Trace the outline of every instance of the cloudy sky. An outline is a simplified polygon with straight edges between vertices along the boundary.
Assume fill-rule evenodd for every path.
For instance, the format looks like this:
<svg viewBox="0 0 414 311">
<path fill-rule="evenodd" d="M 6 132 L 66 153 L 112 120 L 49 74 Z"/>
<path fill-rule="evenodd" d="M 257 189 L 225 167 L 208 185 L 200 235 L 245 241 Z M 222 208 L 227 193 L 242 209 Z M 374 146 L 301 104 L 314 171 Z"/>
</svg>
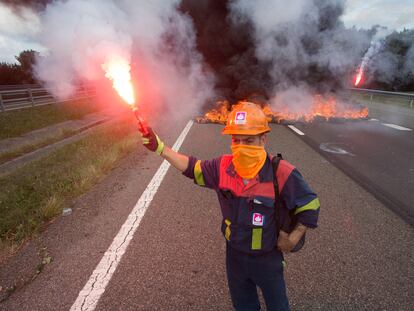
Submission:
<svg viewBox="0 0 414 311">
<path fill-rule="evenodd" d="M 347 0 L 347 6 L 345 14 L 343 18 L 344 23 L 349 27 L 355 26 L 363 28 L 369 28 L 374 25 L 379 24 L 386 27 L 399 30 L 405 28 L 414 29 L 414 0 Z"/>
<path fill-rule="evenodd" d="M 374 25 L 378 24 L 393 29 L 399 30 L 405 27 L 410 29 L 414 29 L 414 0 L 348 0 L 347 5 L 346 12 L 343 18 L 344 23 L 349 27 L 355 26 L 362 28 L 369 28 Z M 42 47 L 36 43 L 35 36 L 41 29 L 41 24 L 37 15 L 28 9 L 23 9 L 17 14 L 0 2 L 0 62 L 15 62 L 14 56 L 19 54 L 22 50 L 31 49 L 42 51 Z"/>
</svg>

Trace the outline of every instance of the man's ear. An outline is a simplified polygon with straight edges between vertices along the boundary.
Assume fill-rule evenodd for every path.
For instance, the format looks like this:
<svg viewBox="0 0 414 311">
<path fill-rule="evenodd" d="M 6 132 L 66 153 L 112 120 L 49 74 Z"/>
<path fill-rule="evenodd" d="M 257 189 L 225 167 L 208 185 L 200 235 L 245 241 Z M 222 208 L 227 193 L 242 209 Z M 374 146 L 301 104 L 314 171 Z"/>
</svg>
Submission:
<svg viewBox="0 0 414 311">
<path fill-rule="evenodd" d="M 262 147 L 263 146 L 265 146 L 267 144 L 268 140 L 268 138 L 267 133 L 264 133 L 261 137 L 260 139 Z"/>
</svg>

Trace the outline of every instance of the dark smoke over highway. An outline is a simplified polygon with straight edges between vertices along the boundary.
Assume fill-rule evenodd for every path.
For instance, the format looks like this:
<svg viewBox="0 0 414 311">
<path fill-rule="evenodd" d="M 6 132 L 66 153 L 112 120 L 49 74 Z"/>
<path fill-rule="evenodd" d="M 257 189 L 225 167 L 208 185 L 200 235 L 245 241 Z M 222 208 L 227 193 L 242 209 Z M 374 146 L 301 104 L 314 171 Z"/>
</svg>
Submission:
<svg viewBox="0 0 414 311">
<path fill-rule="evenodd" d="M 146 76 L 146 82 L 141 83 L 147 90 L 152 86 L 151 81 L 160 80 L 158 93 L 163 99 L 179 96 L 171 90 L 178 90 L 180 95 L 189 84 L 189 94 L 197 98 L 197 109 L 209 98 L 213 99 L 220 98 L 234 102 L 241 99 L 260 98 L 270 102 L 275 109 L 288 103 L 294 111 L 297 105 L 310 105 L 315 94 L 340 94 L 343 89 L 352 85 L 355 74 L 378 29 L 364 30 L 346 28 L 341 19 L 346 7 L 346 0 L 315 0 L 267 1 L 229 0 L 225 1 L 205 0 L 178 0 L 139 2 L 127 0 L 123 1 L 82 1 L 78 0 L 58 1 L 18 1 L 2 0 L 1 2 L 16 8 L 27 6 L 39 12 L 45 29 L 38 39 L 50 52 L 46 59 L 42 59 L 37 67 L 38 78 L 45 83 L 56 86 L 54 81 L 59 77 L 62 82 L 57 88 L 61 90 L 60 98 L 70 92 L 71 81 L 75 79 L 95 79 L 95 75 L 81 71 L 92 66 L 85 66 L 85 50 L 94 50 L 103 42 L 111 42 L 127 53 L 137 68 L 136 73 Z M 367 82 L 397 83 L 401 73 L 408 77 L 412 76 L 413 63 L 408 56 L 413 54 L 413 42 L 408 42 L 406 50 L 407 60 L 398 58 L 399 51 L 389 49 L 373 56 L 367 71 Z M 70 16 L 87 16 L 76 24 Z M 154 102 L 160 99 L 152 94 L 149 98 Z M 91 46 L 74 46 L 85 41 Z M 62 25 L 54 24 L 65 19 L 69 22 Z M 101 25 L 101 31 L 97 31 L 95 25 Z M 70 37 L 74 32 L 78 34 L 78 38 Z M 161 58 L 161 65 L 153 66 Z M 181 103 L 190 98 L 180 98 Z M 166 74 L 156 74 L 163 70 Z M 208 91 L 200 93 L 200 88 Z M 191 84 L 190 78 L 197 82 Z"/>
<path fill-rule="evenodd" d="M 258 93 L 270 98 L 278 92 L 298 88 L 303 92 L 332 92 L 349 85 L 349 79 L 364 52 L 368 48 L 370 40 L 366 32 L 346 28 L 340 18 L 344 11 L 345 1 L 229 1 L 194 1 L 184 0 L 181 7 L 184 12 L 188 12 L 193 18 L 197 33 L 197 46 L 217 76 L 217 89 L 224 97 L 232 99 L 241 99 Z"/>
</svg>

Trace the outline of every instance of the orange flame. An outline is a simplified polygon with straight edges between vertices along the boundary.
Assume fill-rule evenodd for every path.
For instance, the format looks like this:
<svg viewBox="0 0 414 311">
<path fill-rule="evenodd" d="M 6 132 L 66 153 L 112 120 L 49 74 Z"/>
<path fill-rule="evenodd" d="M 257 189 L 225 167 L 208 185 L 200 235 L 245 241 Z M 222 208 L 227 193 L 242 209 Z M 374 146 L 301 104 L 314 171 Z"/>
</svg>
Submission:
<svg viewBox="0 0 414 311">
<path fill-rule="evenodd" d="M 131 69 L 128 61 L 122 58 L 113 58 L 101 66 L 105 72 L 105 77 L 106 77 L 113 81 L 113 86 L 123 100 L 127 102 L 129 105 L 133 105 L 135 102 L 135 97 L 131 79 L 130 69 Z"/>
<path fill-rule="evenodd" d="M 308 122 L 313 120 L 316 118 L 322 118 L 328 120 L 333 118 L 356 119 L 368 118 L 368 108 L 346 103 L 338 103 L 336 99 L 332 96 L 325 97 L 321 95 L 315 95 L 311 109 L 306 112 L 298 113 L 300 112 L 290 112 L 288 106 L 277 111 L 275 111 L 268 105 L 261 106 L 261 107 L 269 122 L 279 123 L 284 120 L 288 120 L 292 121 L 301 119 Z M 231 107 L 227 101 L 217 101 L 217 107 L 212 109 L 203 116 L 195 118 L 198 123 L 206 123 L 208 122 L 225 124 L 230 111 Z"/>
<path fill-rule="evenodd" d="M 356 77 L 354 85 L 357 86 L 358 86 L 362 79 L 363 75 L 363 70 L 362 65 L 359 69 L 357 74 Z"/>
</svg>

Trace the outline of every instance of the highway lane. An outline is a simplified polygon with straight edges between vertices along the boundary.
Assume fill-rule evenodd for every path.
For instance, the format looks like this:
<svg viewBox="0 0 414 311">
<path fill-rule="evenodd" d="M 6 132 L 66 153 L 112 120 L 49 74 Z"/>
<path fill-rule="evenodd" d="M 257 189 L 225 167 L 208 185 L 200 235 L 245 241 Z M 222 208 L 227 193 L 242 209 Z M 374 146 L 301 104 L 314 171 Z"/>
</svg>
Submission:
<svg viewBox="0 0 414 311">
<path fill-rule="evenodd" d="M 369 114 L 370 118 L 375 118 L 379 119 L 384 122 L 387 123 L 397 124 L 402 126 L 414 129 L 414 109 L 407 107 L 398 105 L 386 104 L 373 101 L 374 102 L 367 101 L 361 101 L 361 104 L 366 105 L 369 109 Z"/>
<path fill-rule="evenodd" d="M 414 301 L 411 294 L 414 262 L 412 228 L 392 213 L 376 199 L 322 157 L 285 126 L 272 125 L 268 148 L 271 153 L 282 152 L 285 158 L 296 165 L 320 197 L 322 208 L 319 229 L 309 232 L 306 246 L 300 253 L 287 256 L 288 265 L 286 275 L 289 296 L 293 310 L 356 310 L 387 309 L 410 310 Z M 122 258 L 106 289 L 102 292 L 96 310 L 232 310 L 227 288 L 224 267 L 224 241 L 220 231 L 220 213 L 214 192 L 196 186 L 177 171 L 169 169 Z M 87 195 L 80 199 L 71 216 L 51 225 L 43 240 L 54 259 L 35 280 L 0 306 L 0 310 L 69 310 L 124 221 L 160 164 L 159 158 L 152 153 L 140 158 L 130 158 Z M 229 138 L 220 135 L 221 126 L 210 124 L 194 124 L 184 142 L 181 151 L 205 159 L 229 152 Z M 162 138 L 169 132 L 167 141 L 170 145 L 184 125 L 180 123 L 181 128 L 160 133 Z M 136 177 L 141 171 L 144 176 Z"/>
<path fill-rule="evenodd" d="M 273 153 L 280 152 L 298 167 L 321 198 L 322 210 L 319 229 L 309 233 L 308 243 L 302 253 L 287 256 L 288 266 L 286 275 L 290 299 L 294 310 L 334 310 L 353 309 L 357 310 L 381 308 L 386 309 L 393 305 L 402 310 L 408 310 L 412 300 L 404 293 L 410 286 L 407 277 L 413 274 L 411 254 L 403 249 L 412 246 L 412 231 L 376 200 L 333 167 L 283 126 L 272 125 L 273 131 L 270 136 L 269 151 Z M 197 187 L 174 170 L 170 170 L 167 174 L 145 218 L 119 268 L 97 306 L 97 310 L 232 310 L 226 286 L 224 264 L 224 242 L 219 230 L 220 224 L 220 214 L 215 195 L 212 191 Z M 183 145 L 182 152 L 196 155 L 203 160 L 229 152 L 229 139 L 220 135 L 221 126 L 195 124 Z"/>
<path fill-rule="evenodd" d="M 300 137 L 331 162 L 356 181 L 404 219 L 408 224 L 414 224 L 414 131 L 392 125 L 386 121 L 376 119 L 358 121 L 297 123 L 294 126 L 306 134 Z"/>
</svg>

